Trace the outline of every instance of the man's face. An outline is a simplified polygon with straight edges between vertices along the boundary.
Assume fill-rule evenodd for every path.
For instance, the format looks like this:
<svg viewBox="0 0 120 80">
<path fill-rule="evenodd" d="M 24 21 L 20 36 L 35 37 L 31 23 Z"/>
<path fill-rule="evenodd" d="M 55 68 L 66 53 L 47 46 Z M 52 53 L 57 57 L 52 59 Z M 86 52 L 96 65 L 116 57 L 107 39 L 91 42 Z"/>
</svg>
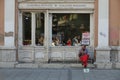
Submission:
<svg viewBox="0 0 120 80">
<path fill-rule="evenodd" d="M 82 49 L 85 49 L 86 47 L 87 46 L 82 46 Z"/>
</svg>

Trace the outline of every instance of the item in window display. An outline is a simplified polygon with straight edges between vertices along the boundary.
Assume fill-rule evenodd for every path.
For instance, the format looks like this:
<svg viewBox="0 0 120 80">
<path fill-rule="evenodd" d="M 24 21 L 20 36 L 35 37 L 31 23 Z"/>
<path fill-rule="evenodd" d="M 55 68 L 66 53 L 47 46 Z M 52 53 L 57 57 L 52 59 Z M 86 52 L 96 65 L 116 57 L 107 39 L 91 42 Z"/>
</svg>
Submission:
<svg viewBox="0 0 120 80">
<path fill-rule="evenodd" d="M 58 46 L 59 46 L 60 42 L 61 41 L 57 38 L 59 37 L 55 37 L 55 45 Z"/>
<path fill-rule="evenodd" d="M 40 45 L 43 45 L 44 43 L 44 38 L 45 37 L 41 36 L 38 41 Z"/>
<path fill-rule="evenodd" d="M 52 46 L 55 46 L 55 44 L 56 43 L 52 42 Z"/>
<path fill-rule="evenodd" d="M 76 14 L 70 14 L 69 20 L 71 21 L 77 19 L 78 17 L 78 15 Z"/>
<path fill-rule="evenodd" d="M 74 20 L 73 19 L 73 15 L 71 14 L 69 18 L 70 21 Z"/>
<path fill-rule="evenodd" d="M 31 40 L 24 40 L 23 43 L 23 45 L 30 45 L 31 44 Z"/>
<path fill-rule="evenodd" d="M 79 35 L 77 36 L 78 42 L 79 47 L 81 44 L 81 39 Z"/>
<path fill-rule="evenodd" d="M 72 43 L 70 38 L 68 38 L 67 42 L 67 46 L 71 46 L 71 42 Z"/>
<path fill-rule="evenodd" d="M 85 29 L 84 24 L 81 24 L 80 28 L 81 30 Z"/>
<path fill-rule="evenodd" d="M 58 21 L 57 18 L 56 14 L 53 18 L 54 23 L 55 22 Z"/>
<path fill-rule="evenodd" d="M 76 35 L 72 40 L 73 46 L 78 46 L 78 40 Z"/>
<path fill-rule="evenodd" d="M 53 35 L 54 34 L 57 34 L 57 28 L 54 27 L 52 30 Z"/>
<path fill-rule="evenodd" d="M 64 32 L 61 32 L 61 37 L 60 41 L 61 39 L 61 43 L 64 47 L 65 44 L 64 37 Z"/>
<path fill-rule="evenodd" d="M 58 26 L 61 26 L 65 25 L 66 22 L 68 22 L 68 17 L 69 16 L 65 15 L 61 17 L 60 18 L 58 22 Z"/>
<path fill-rule="evenodd" d="M 52 37 L 52 46 L 55 46 L 55 39 L 56 38 Z"/>
<path fill-rule="evenodd" d="M 78 17 L 78 15 L 77 14 L 73 14 L 73 19 L 77 19 Z"/>
</svg>

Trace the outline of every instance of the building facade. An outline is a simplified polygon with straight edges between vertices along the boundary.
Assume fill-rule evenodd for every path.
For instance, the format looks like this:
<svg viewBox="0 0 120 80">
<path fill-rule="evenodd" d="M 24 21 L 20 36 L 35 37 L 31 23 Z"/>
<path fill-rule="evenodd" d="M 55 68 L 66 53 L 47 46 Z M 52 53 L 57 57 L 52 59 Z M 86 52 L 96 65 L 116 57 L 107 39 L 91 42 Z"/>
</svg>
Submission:
<svg viewBox="0 0 120 80">
<path fill-rule="evenodd" d="M 18 64 L 22 62 L 27 63 L 31 63 L 35 64 L 46 63 L 53 60 L 57 61 L 58 60 L 62 61 L 71 60 L 78 61 L 78 54 L 79 50 L 83 44 L 87 45 L 87 47 L 89 50 L 90 58 L 94 59 L 95 60 L 94 64 L 98 68 L 120 68 L 120 46 L 119 48 L 120 42 L 119 37 L 120 17 L 120 5 L 119 7 L 120 1 L 118 0 L 60 0 L 25 0 L 0 0 L 0 55 L 0 67 L 15 67 L 16 62 Z"/>
</svg>

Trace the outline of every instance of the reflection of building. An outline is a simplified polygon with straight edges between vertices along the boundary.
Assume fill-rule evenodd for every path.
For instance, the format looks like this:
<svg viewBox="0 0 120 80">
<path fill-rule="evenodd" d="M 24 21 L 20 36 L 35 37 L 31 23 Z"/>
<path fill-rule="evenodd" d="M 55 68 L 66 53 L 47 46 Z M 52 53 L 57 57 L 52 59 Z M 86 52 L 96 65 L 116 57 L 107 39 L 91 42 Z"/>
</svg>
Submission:
<svg viewBox="0 0 120 80">
<path fill-rule="evenodd" d="M 78 45 L 77 47 L 73 46 L 69 47 L 63 46 L 58 46 L 52 47 L 52 15 L 55 14 L 69 14 L 70 16 L 70 21 L 77 19 L 80 16 L 75 14 L 84 14 L 82 15 L 88 14 L 89 20 L 90 40 L 90 44 L 88 47 L 92 53 L 94 49 L 96 51 L 95 55 L 97 67 L 110 68 L 111 68 L 113 64 L 115 68 L 120 68 L 120 51 L 119 47 L 120 39 L 119 41 L 120 35 L 119 37 L 120 17 L 120 5 L 120 0 L 61 0 L 63 1 L 55 0 L 1 0 L 0 3 L 0 55 L 0 67 L 9 65 L 11 67 L 13 67 L 16 61 L 21 62 L 45 62 L 52 58 L 52 59 L 58 56 L 59 56 L 61 60 L 63 59 L 63 55 L 61 54 L 64 54 L 64 59 L 68 59 L 68 54 L 71 54 L 72 58 L 70 59 L 78 59 L 73 57 L 75 55 L 80 47 Z M 44 36 L 44 46 L 36 46 L 37 40 L 40 36 Z M 22 35 L 25 34 L 24 29 L 26 29 L 30 31 L 29 37 L 24 37 L 29 35 Z M 31 18 L 31 22 L 29 22 L 26 24 L 22 23 L 25 21 L 23 19 L 29 20 L 29 15 Z M 28 14 L 26 18 L 23 17 L 24 13 L 27 13 Z M 23 41 L 25 41 L 25 44 L 31 44 L 29 45 L 23 45 Z M 61 32 L 62 36 L 66 36 L 62 34 L 64 32 Z M 39 17 L 36 19 L 37 15 Z M 28 27 L 23 27 L 26 25 Z M 76 24 L 80 22 L 75 21 L 77 22 Z M 65 21 L 61 22 L 62 23 L 65 23 L 63 22 Z M 58 24 L 60 24 L 60 23 L 59 21 Z M 40 29 L 41 31 L 38 30 Z M 72 30 L 71 33 L 72 35 Z"/>
</svg>

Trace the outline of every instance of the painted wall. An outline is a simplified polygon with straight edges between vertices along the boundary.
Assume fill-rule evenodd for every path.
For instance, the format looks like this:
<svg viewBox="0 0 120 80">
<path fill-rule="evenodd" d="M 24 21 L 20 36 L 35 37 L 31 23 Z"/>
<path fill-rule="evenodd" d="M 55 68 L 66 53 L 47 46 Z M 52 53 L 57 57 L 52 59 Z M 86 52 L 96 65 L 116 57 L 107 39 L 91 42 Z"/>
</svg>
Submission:
<svg viewBox="0 0 120 80">
<path fill-rule="evenodd" d="M 94 33 L 95 37 L 95 47 L 97 47 L 98 43 L 98 0 L 95 0 L 95 14 L 94 12 L 95 20 L 94 18 L 95 24 L 95 35 Z"/>
<path fill-rule="evenodd" d="M 109 45 L 112 46 L 116 46 L 120 45 L 120 34 L 119 36 L 120 32 L 120 14 L 119 16 L 120 12 L 120 0 L 110 0 L 109 5 L 109 32 L 110 30 L 109 37 Z M 95 0 L 95 47 L 97 47 L 98 43 L 98 0 Z"/>
<path fill-rule="evenodd" d="M 4 45 L 4 0 L 0 0 L 0 46 Z"/>
<path fill-rule="evenodd" d="M 5 29 L 4 27 L 5 35 L 5 39 L 4 42 L 5 40 L 4 44 L 5 42 L 4 46 L 9 47 L 13 47 L 16 45 L 14 44 L 15 40 L 14 42 L 15 37 L 14 32 L 15 34 L 15 0 L 4 0 L 5 2 L 4 1 L 5 9 L 5 14 L 4 12 L 5 16 L 5 19 L 4 17 L 5 21 L 4 23 L 5 25 Z"/>
<path fill-rule="evenodd" d="M 110 46 L 118 46 L 120 43 L 120 34 L 119 36 L 120 32 L 120 14 L 119 16 L 120 12 L 120 0 L 110 0 L 110 40 L 109 38 L 110 42 Z"/>
<path fill-rule="evenodd" d="M 18 46 L 18 13 L 19 15 L 18 10 L 18 2 L 19 1 L 15 0 L 15 46 Z"/>
</svg>

